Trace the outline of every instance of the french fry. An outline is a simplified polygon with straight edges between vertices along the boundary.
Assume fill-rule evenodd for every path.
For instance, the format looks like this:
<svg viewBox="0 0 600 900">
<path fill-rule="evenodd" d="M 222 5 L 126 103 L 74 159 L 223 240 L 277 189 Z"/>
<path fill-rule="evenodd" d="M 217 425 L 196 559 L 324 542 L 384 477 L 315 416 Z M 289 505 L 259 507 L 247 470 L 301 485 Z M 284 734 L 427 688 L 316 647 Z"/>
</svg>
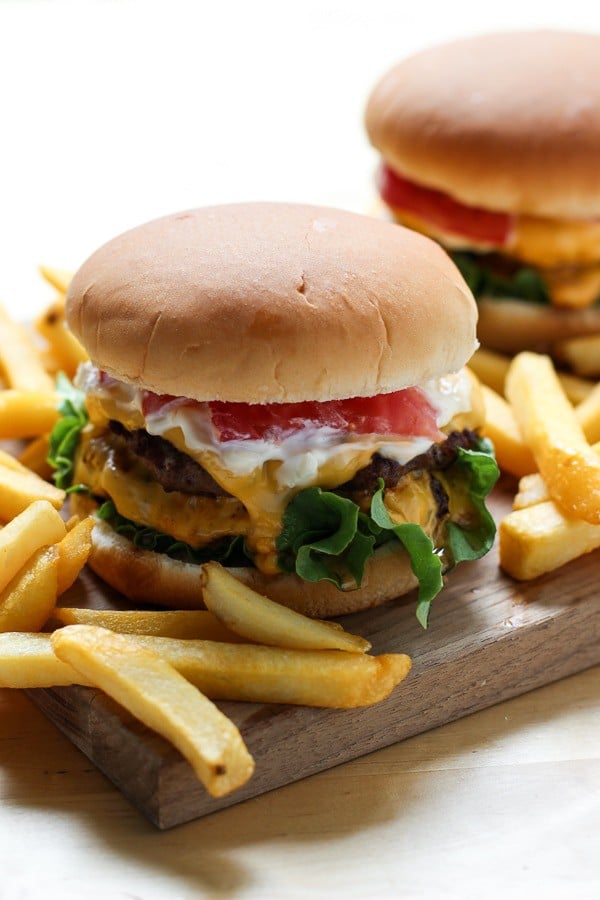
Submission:
<svg viewBox="0 0 600 900">
<path fill-rule="evenodd" d="M 136 642 L 160 655 L 211 699 L 280 703 L 335 708 L 350 708 L 371 705 L 385 699 L 410 671 L 411 659 L 403 654 L 384 654 L 377 656 L 334 650 L 292 650 L 252 644 L 233 644 L 136 635 Z"/>
<path fill-rule="evenodd" d="M 24 689 L 35 688 L 43 688 L 76 684 L 91 684 L 83 676 L 70 666 L 58 659 L 52 648 L 50 634 L 22 632 L 0 632 L 0 687 Z"/>
<path fill-rule="evenodd" d="M 79 364 L 87 360 L 88 356 L 83 347 L 68 328 L 65 319 L 64 296 L 60 295 L 35 322 L 36 330 L 48 341 L 53 366 L 65 372 L 69 377 L 73 377 Z"/>
<path fill-rule="evenodd" d="M 240 642 L 241 638 L 229 630 L 208 610 L 114 610 L 58 607 L 53 610 L 52 619 L 64 625 L 93 625 L 106 628 L 117 633 L 139 635 L 152 635 L 184 639 L 199 639 L 215 641 Z"/>
<path fill-rule="evenodd" d="M 62 269 L 51 267 L 44 265 L 39 265 L 39 271 L 43 278 L 61 294 L 66 295 L 72 277 L 72 272 Z"/>
<path fill-rule="evenodd" d="M 510 361 L 509 357 L 499 353 L 483 348 L 479 348 L 474 354 L 469 361 L 469 368 L 475 373 L 482 384 L 491 388 L 498 394 L 503 396 L 504 392 L 504 384 Z"/>
<path fill-rule="evenodd" d="M 577 407 L 575 411 L 576 418 L 584 432 L 587 439 L 591 444 L 600 441 L 600 383 L 599 381 L 588 395 Z"/>
<path fill-rule="evenodd" d="M 594 384 L 592 380 L 580 377 L 570 373 L 560 372 L 558 377 L 567 397 L 572 404 L 577 405 L 583 402 L 588 395 L 593 390 Z"/>
<path fill-rule="evenodd" d="M 313 620 L 265 597 L 243 584 L 217 562 L 210 562 L 202 566 L 201 586 L 203 600 L 210 611 L 230 630 L 255 642 L 283 648 L 313 650 L 336 649 L 363 654 L 371 648 L 370 642 L 361 637 L 330 626 L 327 622 Z"/>
<path fill-rule="evenodd" d="M 65 525 L 58 512 L 46 501 L 40 500 L 32 504 L 0 530 L 0 590 L 5 588 L 39 549 L 56 543 L 64 537 L 66 532 Z"/>
<path fill-rule="evenodd" d="M 561 387 L 549 357 L 525 352 L 515 357 L 507 374 L 506 389 L 523 437 L 531 449 L 541 474 L 552 497 L 568 515 L 580 518 L 593 525 L 600 525 L 600 459 L 591 448 Z"/>
<path fill-rule="evenodd" d="M 65 497 L 64 491 L 47 482 L 12 458 L 17 465 L 8 465 L 0 459 L 0 520 L 8 521 L 16 517 L 35 501 L 44 500 L 57 509 L 62 507 Z"/>
<path fill-rule="evenodd" d="M 539 473 L 532 473 L 521 478 L 519 482 L 518 491 L 513 500 L 513 509 L 523 509 L 541 502 L 545 502 L 551 500 L 546 483 Z"/>
<path fill-rule="evenodd" d="M 10 387 L 19 390 L 31 392 L 42 392 L 52 393 L 54 389 L 53 382 L 44 369 L 37 349 L 31 337 L 23 326 L 12 321 L 1 305 L 0 308 L 0 366 Z"/>
<path fill-rule="evenodd" d="M 58 553 L 54 546 L 39 550 L 25 565 L 0 593 L 0 632 L 22 631 L 27 632 L 39 631 L 47 620 L 56 602 L 57 586 Z"/>
<path fill-rule="evenodd" d="M 28 391 L 12 389 L 0 391 L 0 440 L 9 440 L 34 437 L 50 432 L 59 417 L 58 408 L 60 399 L 56 393 L 43 391 Z"/>
<path fill-rule="evenodd" d="M 518 491 L 514 499 L 513 506 L 514 509 L 521 509 L 538 503 L 547 501 L 552 499 L 545 481 L 539 473 L 533 473 L 520 479 Z M 591 448 L 600 456 L 600 441 Z"/>
<path fill-rule="evenodd" d="M 504 395 L 505 379 L 510 363 L 510 357 L 484 348 L 479 348 L 469 362 L 469 366 L 475 373 L 481 382 L 494 390 L 497 394 Z M 592 381 L 569 373 L 561 372 L 558 377 L 569 400 L 575 405 L 581 403 L 591 391 L 594 385 Z"/>
<path fill-rule="evenodd" d="M 58 551 L 58 561 L 57 596 L 62 595 L 75 581 L 88 558 L 92 547 L 91 534 L 95 521 L 94 516 L 88 516 L 80 521 L 69 530 L 56 546 Z"/>
<path fill-rule="evenodd" d="M 21 464 L 45 480 L 49 481 L 54 470 L 48 461 L 49 445 L 49 435 L 41 435 L 29 442 L 25 448 L 19 455 L 18 459 Z"/>
<path fill-rule="evenodd" d="M 561 342 L 556 349 L 560 356 L 577 375 L 597 378 L 600 374 L 600 335 L 586 335 L 572 338 Z"/>
<path fill-rule="evenodd" d="M 523 440 L 513 412 L 509 405 L 497 392 L 485 385 L 480 385 L 485 403 L 486 415 L 483 433 L 490 438 L 494 446 L 497 462 L 501 469 L 518 477 L 529 474 L 536 471 L 536 465 L 530 449 Z"/>
<path fill-rule="evenodd" d="M 500 566 L 516 580 L 529 580 L 540 576 L 600 547 L 600 525 L 592 525 L 579 519 L 567 518 L 552 501 L 548 501 L 511 512 L 499 524 L 499 550 Z"/>
<path fill-rule="evenodd" d="M 235 725 L 213 704 L 158 655 L 138 645 L 134 639 L 96 627 L 74 625 L 55 631 L 51 638 L 54 651 L 59 658 L 70 665 L 103 690 L 148 726 L 172 742 L 188 760 L 199 778 L 212 796 L 221 797 L 245 783 L 253 773 L 254 763 Z"/>
</svg>

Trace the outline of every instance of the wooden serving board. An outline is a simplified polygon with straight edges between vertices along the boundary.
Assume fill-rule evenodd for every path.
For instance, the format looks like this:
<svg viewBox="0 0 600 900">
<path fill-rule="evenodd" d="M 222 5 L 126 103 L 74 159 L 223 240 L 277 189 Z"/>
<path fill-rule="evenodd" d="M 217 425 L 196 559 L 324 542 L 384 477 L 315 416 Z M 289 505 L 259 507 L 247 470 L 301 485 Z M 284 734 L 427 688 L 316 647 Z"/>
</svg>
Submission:
<svg viewBox="0 0 600 900">
<path fill-rule="evenodd" d="M 460 565 L 449 577 L 445 591 L 435 600 L 428 631 L 423 631 L 415 618 L 415 594 L 377 609 L 344 617 L 345 627 L 371 639 L 374 652 L 406 652 L 413 658 L 413 671 L 385 702 L 366 708 L 348 711 L 226 702 L 218 704 L 238 726 L 257 764 L 249 784 L 221 800 L 211 799 L 178 752 L 99 691 L 81 687 L 31 690 L 27 693 L 46 715 L 76 744 L 155 825 L 163 829 L 215 811 L 337 765 L 600 663 L 600 603 L 598 596 L 599 550 L 534 582 L 518 584 L 500 572 L 496 548 L 480 562 Z M 88 575 L 68 595 L 70 605 L 124 606 L 115 594 Z M 497 519 L 509 508 L 509 494 L 497 492 L 491 507 Z"/>
</svg>

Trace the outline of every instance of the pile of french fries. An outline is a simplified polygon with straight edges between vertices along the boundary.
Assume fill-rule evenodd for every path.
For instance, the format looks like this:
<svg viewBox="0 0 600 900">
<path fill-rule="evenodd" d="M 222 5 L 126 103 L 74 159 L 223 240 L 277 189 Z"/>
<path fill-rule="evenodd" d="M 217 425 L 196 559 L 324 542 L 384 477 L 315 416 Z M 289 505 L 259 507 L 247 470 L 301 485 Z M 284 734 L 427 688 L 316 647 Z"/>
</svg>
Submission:
<svg viewBox="0 0 600 900">
<path fill-rule="evenodd" d="M 59 606 L 59 598 L 75 582 L 90 553 L 93 517 L 64 519 L 65 492 L 50 484 L 51 474 L 47 461 L 49 433 L 58 417 L 54 375 L 62 370 L 71 378 L 86 354 L 65 325 L 64 307 L 69 274 L 46 268 L 41 272 L 57 293 L 31 331 L 11 320 L 0 307 L 0 440 L 30 441 L 18 457 L 0 448 L 0 687 L 37 688 L 75 684 L 99 687 L 181 751 L 211 795 L 219 797 L 247 782 L 255 765 L 236 725 L 219 710 L 213 700 L 236 700 L 344 708 L 369 705 L 384 699 L 408 674 L 412 661 L 404 654 L 367 655 L 370 643 L 335 624 L 311 620 L 252 592 L 216 563 L 199 570 L 198 605 L 208 608 L 196 611 L 91 610 Z"/>
<path fill-rule="evenodd" d="M 511 360 L 486 350 L 479 350 L 470 364 L 482 382 L 487 416 L 485 431 L 494 444 L 500 468 L 520 479 L 512 510 L 499 524 L 499 563 L 507 573 L 520 581 L 536 578 L 600 547 L 600 384 L 571 375 L 558 374 L 548 356 L 532 353 L 521 353 Z"/>
</svg>

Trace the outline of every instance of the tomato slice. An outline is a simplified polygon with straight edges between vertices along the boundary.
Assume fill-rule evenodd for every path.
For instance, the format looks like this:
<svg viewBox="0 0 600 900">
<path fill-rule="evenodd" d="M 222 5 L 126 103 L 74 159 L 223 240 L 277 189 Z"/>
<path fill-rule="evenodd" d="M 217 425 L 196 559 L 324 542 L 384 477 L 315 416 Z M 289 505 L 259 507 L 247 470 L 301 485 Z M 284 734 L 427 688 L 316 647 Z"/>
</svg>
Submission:
<svg viewBox="0 0 600 900">
<path fill-rule="evenodd" d="M 262 440 L 278 442 L 304 429 L 325 427 L 345 434 L 371 434 L 403 437 L 422 436 L 435 440 L 440 438 L 436 412 L 420 389 L 412 387 L 400 391 L 371 397 L 362 397 L 321 402 L 309 401 L 293 403 L 254 404 L 214 401 L 204 403 L 169 395 L 159 395 L 144 390 L 142 397 L 142 411 L 145 417 L 164 413 L 167 406 L 173 410 L 182 406 L 189 407 L 194 414 L 209 415 L 216 439 L 222 443 L 245 440 Z"/>
<path fill-rule="evenodd" d="M 213 426 L 221 443 L 236 440 L 263 440 L 278 441 L 305 428 L 316 427 L 326 427 L 344 433 L 408 436 L 426 436 L 436 440 L 439 436 L 436 419 L 436 412 L 418 388 L 409 388 L 404 390 L 368 398 L 356 398 L 318 402 L 309 401 L 297 403 L 255 405 L 251 404 L 213 402 L 209 403 Z"/>
<path fill-rule="evenodd" d="M 464 205 L 443 192 L 422 186 L 403 177 L 384 164 L 380 168 L 378 176 L 378 185 L 383 201 L 394 209 L 413 213 L 420 218 L 443 231 L 467 237 L 482 243 L 498 246 L 506 246 L 511 236 L 515 219 L 512 215 Z"/>
</svg>

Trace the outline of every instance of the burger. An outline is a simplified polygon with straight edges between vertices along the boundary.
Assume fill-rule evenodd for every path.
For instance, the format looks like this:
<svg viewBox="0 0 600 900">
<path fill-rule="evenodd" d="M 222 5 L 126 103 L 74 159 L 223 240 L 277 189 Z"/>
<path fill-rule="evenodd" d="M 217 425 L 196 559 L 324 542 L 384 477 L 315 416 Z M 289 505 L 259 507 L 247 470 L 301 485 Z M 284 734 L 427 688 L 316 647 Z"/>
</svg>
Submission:
<svg viewBox="0 0 600 900">
<path fill-rule="evenodd" d="M 475 380 L 464 367 L 476 346 L 476 305 L 459 272 L 437 244 L 412 231 L 373 218 L 325 208 L 286 204 L 250 203 L 192 210 L 161 218 L 122 234 L 96 251 L 74 276 L 66 299 L 67 321 L 91 358 L 64 389 L 63 414 L 51 441 L 58 482 L 69 486 L 74 511 L 96 514 L 90 567 L 108 583 L 131 599 L 163 605 L 201 606 L 199 565 L 217 559 L 251 586 L 279 602 L 313 616 L 330 616 L 374 606 L 418 587 L 418 616 L 425 625 L 430 603 L 442 586 L 442 574 L 461 560 L 481 557 L 494 541 L 494 523 L 483 502 L 498 475 L 490 446 L 478 436 L 483 410 Z"/>
<path fill-rule="evenodd" d="M 450 253 L 479 302 L 478 335 L 483 345 L 511 354 L 526 349 L 552 353 L 560 359 L 564 340 L 598 338 L 595 365 L 588 364 L 588 374 L 600 374 L 600 35 L 540 31 L 536 32 L 487 34 L 424 50 L 400 63 L 382 78 L 367 101 L 366 126 L 371 142 L 383 156 L 378 175 L 380 196 L 395 220 L 437 239 Z"/>
</svg>

